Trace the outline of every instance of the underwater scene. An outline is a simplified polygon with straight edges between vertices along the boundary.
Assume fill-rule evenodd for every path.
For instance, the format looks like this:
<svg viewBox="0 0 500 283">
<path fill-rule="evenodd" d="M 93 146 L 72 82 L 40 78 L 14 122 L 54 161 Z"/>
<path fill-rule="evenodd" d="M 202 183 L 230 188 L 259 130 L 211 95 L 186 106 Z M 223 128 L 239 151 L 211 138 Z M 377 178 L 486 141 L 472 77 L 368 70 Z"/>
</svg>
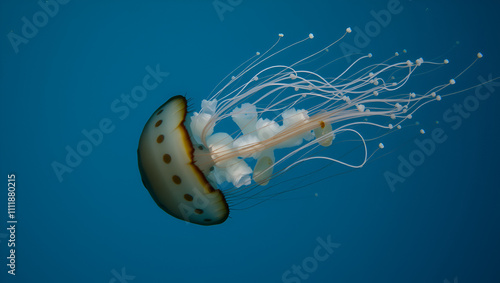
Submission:
<svg viewBox="0 0 500 283">
<path fill-rule="evenodd" d="M 416 0 L 290 1 L 235 0 L 185 1 L 99 1 L 45 0 L 0 3 L 0 21 L 5 38 L 0 42 L 0 131 L 0 169 L 4 184 L 0 194 L 0 282 L 236 282 L 428 282 L 433 283 L 500 282 L 500 224 L 499 147 L 500 70 L 498 5 L 492 1 L 420 1 Z"/>
</svg>

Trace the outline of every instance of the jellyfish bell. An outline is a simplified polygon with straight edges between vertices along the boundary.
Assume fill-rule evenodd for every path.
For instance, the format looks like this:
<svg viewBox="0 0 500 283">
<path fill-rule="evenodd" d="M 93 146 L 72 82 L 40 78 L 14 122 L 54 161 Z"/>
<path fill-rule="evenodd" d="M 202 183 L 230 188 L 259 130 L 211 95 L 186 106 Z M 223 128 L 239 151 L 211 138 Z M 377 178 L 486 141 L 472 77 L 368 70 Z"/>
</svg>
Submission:
<svg viewBox="0 0 500 283">
<path fill-rule="evenodd" d="M 187 100 L 182 96 L 176 96 L 171 98 L 153 114 L 146 124 L 140 138 L 138 152 L 138 163 L 144 186 L 146 187 L 157 204 L 165 211 L 175 217 L 186 221 L 202 225 L 212 225 L 224 222 L 229 214 L 229 209 L 222 192 L 214 188 L 207 180 L 203 172 L 195 165 L 193 156 L 195 149 L 184 124 L 187 112 Z"/>
<path fill-rule="evenodd" d="M 352 31 L 349 27 L 340 39 L 318 51 L 289 65 L 264 65 L 270 60 L 292 47 L 314 38 L 312 34 L 275 52 L 275 48 L 284 35 L 280 33 L 278 40 L 265 53 L 259 53 L 239 66 L 221 82 L 207 99 L 202 101 L 200 111 L 188 113 L 186 98 L 182 96 L 174 96 L 154 112 L 146 124 L 139 141 L 138 160 L 143 183 L 157 204 L 165 211 L 175 217 L 193 223 L 204 225 L 220 224 L 228 218 L 230 206 L 252 199 L 264 199 L 274 196 L 264 194 L 272 180 L 302 163 L 321 160 L 354 168 L 362 168 L 377 150 L 382 150 L 385 146 L 379 141 L 373 153 L 369 151 L 362 127 L 370 127 L 395 132 L 424 105 L 433 101 L 440 101 L 444 92 L 463 72 L 442 84 L 417 92 L 403 90 L 409 79 L 416 74 L 417 70 L 426 66 L 437 68 L 449 63 L 447 59 L 440 62 L 428 62 L 421 58 L 392 62 L 400 53 L 380 63 L 362 64 L 367 60 L 372 60 L 372 54 L 362 55 L 346 68 L 330 77 L 320 75 L 319 70 L 326 68 L 338 59 L 330 61 L 313 71 L 303 67 L 323 56 L 328 49 Z M 358 162 L 348 162 L 335 156 L 335 140 L 346 135 L 352 135 L 362 152 Z M 476 60 L 483 56 L 479 53 Z M 261 65 L 261 71 L 255 71 Z"/>
</svg>

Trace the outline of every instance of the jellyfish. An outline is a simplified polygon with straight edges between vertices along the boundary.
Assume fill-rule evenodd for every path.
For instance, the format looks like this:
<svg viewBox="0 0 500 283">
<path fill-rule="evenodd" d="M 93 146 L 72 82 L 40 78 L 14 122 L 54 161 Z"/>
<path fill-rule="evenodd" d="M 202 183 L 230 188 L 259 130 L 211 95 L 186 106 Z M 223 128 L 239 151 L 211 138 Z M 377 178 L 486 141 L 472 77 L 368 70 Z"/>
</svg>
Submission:
<svg viewBox="0 0 500 283">
<path fill-rule="evenodd" d="M 350 33 L 352 29 L 348 28 L 338 40 L 311 54 L 290 64 L 270 64 L 278 57 L 314 38 L 313 33 L 301 40 L 278 49 L 279 43 L 285 35 L 279 34 L 277 41 L 264 53 L 257 53 L 226 76 L 201 103 L 201 108 L 198 112 L 188 111 L 188 99 L 180 95 L 172 97 L 155 111 L 148 120 L 140 137 L 138 151 L 138 163 L 143 183 L 158 206 L 170 215 L 188 222 L 203 225 L 213 225 L 222 223 L 228 218 L 231 204 L 240 201 L 261 197 L 273 180 L 294 168 L 319 160 L 354 168 L 362 168 L 378 150 L 384 149 L 384 144 L 378 140 L 384 133 L 368 140 L 363 132 L 366 127 L 378 129 L 388 132 L 400 130 L 406 121 L 412 119 L 416 112 L 428 103 L 439 101 L 448 94 L 443 93 L 463 72 L 435 86 L 422 86 L 423 90 L 408 91 L 403 88 L 425 65 L 432 70 L 440 68 L 449 63 L 447 59 L 438 62 L 426 61 L 422 58 L 401 60 L 398 52 L 382 62 L 372 63 L 372 54 L 361 54 L 343 70 L 324 71 L 331 69 L 335 62 L 344 57 L 327 60 L 329 49 Z M 349 136 L 345 141 L 355 143 L 360 150 L 358 162 L 349 162 L 335 156 L 336 140 Z M 374 140 L 379 144 L 374 149 L 369 149 L 367 143 Z M 318 62 L 323 63 L 312 70 L 308 67 Z M 483 55 L 479 52 L 476 59 L 464 71 Z"/>
</svg>

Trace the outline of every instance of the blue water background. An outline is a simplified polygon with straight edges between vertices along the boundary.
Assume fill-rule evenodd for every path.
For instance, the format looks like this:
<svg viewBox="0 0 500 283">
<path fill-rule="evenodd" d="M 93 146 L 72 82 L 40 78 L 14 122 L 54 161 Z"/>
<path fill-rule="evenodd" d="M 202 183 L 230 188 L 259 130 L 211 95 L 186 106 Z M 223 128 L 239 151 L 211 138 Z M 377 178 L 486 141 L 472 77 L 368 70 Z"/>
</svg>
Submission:
<svg viewBox="0 0 500 283">
<path fill-rule="evenodd" d="M 363 28 L 375 19 L 371 13 L 386 9 L 389 1 L 233 1 L 234 7 L 219 16 L 211 1 L 72 1 L 59 7 L 59 11 L 26 43 L 19 44 L 17 52 L 9 40 L 8 33 L 22 34 L 23 16 L 32 21 L 34 14 L 42 10 L 36 1 L 1 1 L 0 20 L 3 38 L 0 42 L 0 130 L 1 134 L 0 167 L 2 188 L 0 192 L 0 282 L 120 282 L 120 273 L 127 275 L 123 282 L 493 282 L 500 282 L 500 188 L 498 184 L 500 87 L 482 88 L 481 93 L 491 92 L 456 130 L 443 120 L 444 112 L 475 93 L 472 89 L 427 106 L 414 117 L 428 133 L 440 127 L 448 138 L 392 192 L 384 177 L 384 171 L 398 172 L 399 156 L 406 158 L 417 149 L 413 141 L 419 128 L 409 127 L 396 135 L 383 138 L 388 150 L 398 149 L 359 170 L 324 180 L 279 200 L 272 200 L 250 209 L 231 213 L 231 218 L 221 225 L 210 227 L 188 225 L 170 216 L 157 207 L 142 184 L 137 166 L 136 151 L 141 130 L 152 112 L 172 95 L 186 93 L 192 100 L 193 110 L 199 109 L 199 103 L 226 74 L 257 51 L 263 51 L 275 41 L 278 33 L 285 33 L 285 45 L 315 33 L 315 40 L 290 51 L 291 57 L 300 58 L 339 38 L 347 26 Z M 457 81 L 456 90 L 475 86 L 483 78 L 500 76 L 498 4 L 493 1 L 400 1 L 402 9 L 360 52 L 374 54 L 374 60 L 380 61 L 405 48 L 410 59 L 431 59 L 446 54 L 452 63 L 429 79 L 429 84 L 444 83 L 473 61 L 479 50 L 486 56 Z M 54 161 L 64 163 L 67 145 L 73 148 L 84 138 L 81 131 L 97 128 L 102 119 L 110 119 L 114 128 L 60 183 L 51 165 Z M 126 114 L 111 111 L 112 102 L 142 83 L 147 65 L 171 74 Z M 7 173 L 16 173 L 17 186 L 16 277 L 7 274 Z M 312 260 L 319 238 L 341 244 L 323 261 Z M 282 275 L 293 266 L 315 263 L 302 279 L 293 274 L 283 281 Z M 341 48 L 333 46 L 333 58 L 343 56 Z M 325 174 L 335 175 L 343 168 L 336 167 Z M 342 60 L 338 72 L 345 68 L 346 62 Z M 344 40 L 353 45 L 353 37 Z"/>
</svg>

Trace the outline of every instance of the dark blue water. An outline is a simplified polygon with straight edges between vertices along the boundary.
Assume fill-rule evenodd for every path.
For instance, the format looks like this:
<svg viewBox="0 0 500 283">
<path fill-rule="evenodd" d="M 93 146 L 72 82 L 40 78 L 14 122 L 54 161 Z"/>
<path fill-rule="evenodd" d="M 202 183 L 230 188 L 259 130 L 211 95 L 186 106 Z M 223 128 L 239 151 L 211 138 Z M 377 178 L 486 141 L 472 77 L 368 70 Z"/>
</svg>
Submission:
<svg viewBox="0 0 500 283">
<path fill-rule="evenodd" d="M 1 189 L 0 282 L 451 282 L 500 282 L 500 187 L 498 183 L 500 86 L 498 82 L 466 91 L 425 107 L 416 117 L 427 133 L 417 136 L 418 128 L 409 127 L 398 133 L 384 138 L 388 154 L 355 171 L 326 179 L 277 200 L 272 200 L 250 209 L 231 212 L 231 218 L 221 225 L 208 227 L 187 224 L 168 215 L 158 208 L 142 184 L 136 158 L 138 140 L 144 124 L 155 109 L 173 95 L 187 93 L 195 110 L 216 84 L 230 71 L 257 51 L 263 51 L 275 41 L 278 33 L 285 33 L 286 44 L 304 38 L 313 31 L 315 40 L 291 52 L 291 56 L 305 56 L 340 37 L 348 26 L 368 33 L 363 42 L 354 40 L 355 32 L 343 41 L 365 53 L 372 52 L 379 62 L 406 47 L 412 59 L 448 58 L 452 63 L 429 78 L 429 87 L 453 77 L 474 60 L 479 50 L 485 56 L 458 80 L 452 91 L 472 87 L 500 73 L 498 5 L 490 1 L 316 1 L 107 1 L 63 1 L 58 2 L 1 1 L 0 18 L 3 35 L 0 45 Z M 16 175 L 15 276 L 8 274 L 8 249 L 7 174 Z M 138 101 L 124 102 L 120 96 L 130 94 L 149 72 L 146 68 L 157 69 L 157 84 Z M 80 158 L 65 159 L 95 128 L 103 133 Z M 430 140 L 434 145 L 426 153 L 416 144 Z M 386 179 L 388 172 L 399 176 L 399 181 L 390 186 Z M 415 166 L 404 166 L 404 160 L 424 156 Z M 337 44 L 330 50 L 335 58 L 345 55 Z M 331 177 L 347 168 L 336 167 L 323 174 Z M 53 164 L 68 166 L 57 174 Z M 348 64 L 343 58 L 338 73 Z M 281 190 L 290 189 L 291 184 L 283 184 Z"/>
</svg>

